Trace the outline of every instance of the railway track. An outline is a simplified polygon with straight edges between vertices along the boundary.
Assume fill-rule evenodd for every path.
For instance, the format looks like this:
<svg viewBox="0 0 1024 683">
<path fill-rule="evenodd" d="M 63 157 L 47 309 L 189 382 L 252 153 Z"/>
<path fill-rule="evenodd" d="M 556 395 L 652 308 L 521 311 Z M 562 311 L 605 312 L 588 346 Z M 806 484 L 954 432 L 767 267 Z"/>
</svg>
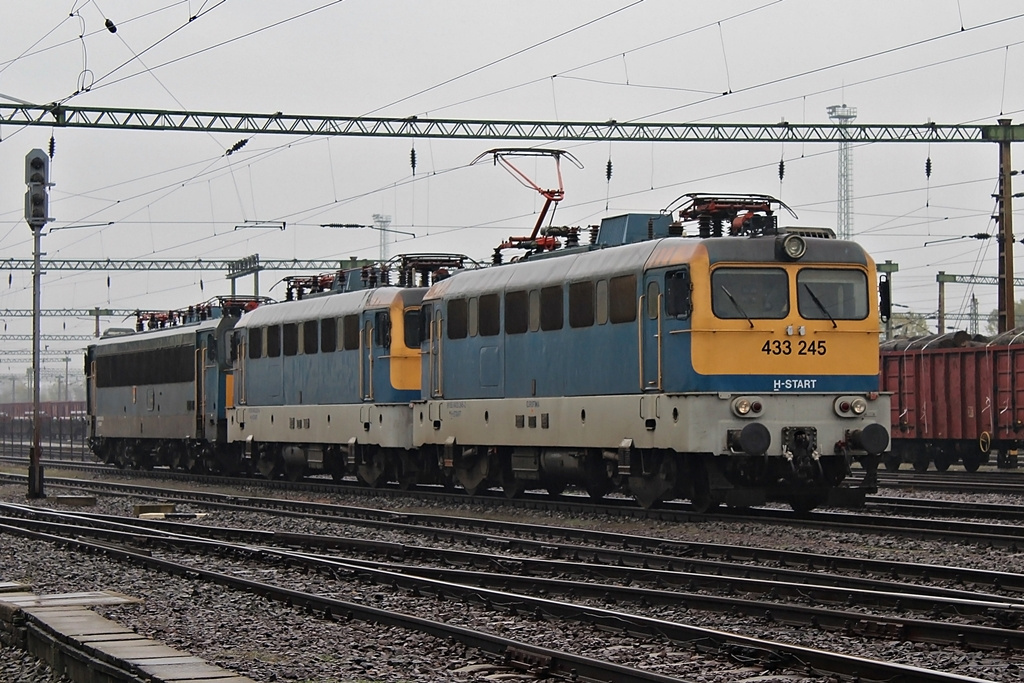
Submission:
<svg viewBox="0 0 1024 683">
<path fill-rule="evenodd" d="M 405 600 L 455 601 L 512 617 L 538 621 L 571 620 L 609 630 L 693 645 L 705 652 L 745 652 L 762 666 L 783 670 L 799 662 L 797 669 L 871 680 L 905 679 L 927 681 L 969 680 L 949 674 L 699 628 L 677 617 L 695 611 L 717 611 L 761 621 L 775 629 L 808 627 L 858 638 L 898 638 L 917 642 L 1000 651 L 1024 646 L 1015 627 L 1024 606 L 1019 598 L 981 594 L 974 590 L 909 585 L 848 576 L 837 568 L 847 564 L 865 571 L 863 560 L 835 558 L 834 569 L 822 570 L 820 556 L 754 549 L 699 546 L 615 534 L 513 524 L 499 537 L 491 520 L 460 520 L 456 526 L 474 529 L 446 529 L 441 516 L 411 515 L 315 505 L 302 514 L 289 503 L 288 515 L 307 514 L 321 523 L 329 511 L 350 525 L 395 528 L 407 533 L 481 547 L 477 550 L 453 550 L 330 536 L 260 531 L 40 510 L 16 504 L 1 507 L 5 532 L 26 533 L 162 571 L 189 575 L 237 590 L 256 591 L 321 614 L 379 620 L 380 610 L 279 586 L 253 582 L 207 568 L 225 559 L 251 565 L 270 564 L 348 581 L 369 582 L 401 593 Z M 520 644 L 482 645 L 475 642 L 473 647 L 499 648 L 509 662 L 533 666 L 603 680 L 667 680 L 591 664 L 588 670 L 562 653 L 540 651 Z M 206 501 L 190 496 L 190 505 L 265 514 L 273 503 L 229 502 L 212 495 Z M 743 579 L 735 575 L 757 573 L 759 564 L 775 578 Z M 971 580 L 990 584 L 1003 582 L 977 571 Z M 190 561 L 166 560 L 169 552 L 189 554 Z M 731 557 L 728 561 L 701 560 L 708 552 Z M 786 570 L 784 564 L 807 563 L 807 571 Z M 902 570 L 892 563 L 872 570 L 892 573 Z M 445 637 L 466 639 L 468 634 L 447 630 Z M 900 616 L 874 614 L 883 609 L 905 612 Z M 637 606 L 632 612 L 618 608 L 622 603 Z M 576 542 L 554 539 L 562 533 Z"/>
<path fill-rule="evenodd" d="M 1024 547 L 1024 527 L 1011 523 L 1024 518 L 1024 507 L 1015 505 L 948 501 L 885 496 L 869 496 L 864 509 L 850 512 L 834 510 L 799 514 L 779 508 L 720 509 L 713 513 L 696 514 L 685 504 L 666 503 L 654 509 L 641 509 L 631 499 L 610 497 L 598 503 L 583 495 L 564 494 L 559 496 L 527 493 L 516 499 L 507 499 L 500 494 L 468 496 L 461 492 L 426 487 L 409 490 L 394 488 L 369 489 L 355 484 L 340 484 L 328 479 L 307 479 L 296 482 L 197 475 L 160 470 L 146 471 L 122 470 L 94 463 L 70 463 L 55 461 L 49 467 L 114 476 L 119 480 L 139 478 L 173 481 L 183 484 L 197 483 L 246 490 L 255 487 L 266 491 L 416 498 L 433 503 L 491 506 L 496 508 L 542 510 L 572 514 L 591 514 L 682 523 L 708 519 L 747 520 L 823 529 L 862 530 L 875 533 L 883 531 L 901 536 L 988 545 L 1014 550 Z M 47 481 L 86 485 L 86 480 L 63 480 L 48 476 Z M 951 520 L 955 516 L 979 521 Z M 110 491 L 118 488 L 117 483 L 109 483 Z"/>
</svg>

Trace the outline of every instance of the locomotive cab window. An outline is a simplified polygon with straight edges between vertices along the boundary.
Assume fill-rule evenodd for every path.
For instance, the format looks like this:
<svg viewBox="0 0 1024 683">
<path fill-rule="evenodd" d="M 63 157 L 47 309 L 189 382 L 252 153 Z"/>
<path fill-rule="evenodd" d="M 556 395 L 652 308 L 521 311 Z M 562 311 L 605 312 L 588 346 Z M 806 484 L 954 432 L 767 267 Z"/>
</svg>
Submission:
<svg viewBox="0 0 1024 683">
<path fill-rule="evenodd" d="M 800 314 L 806 319 L 841 320 L 860 320 L 867 317 L 869 309 L 869 299 L 866 275 L 858 270 L 843 269 L 805 268 L 797 273 L 797 301 Z"/>
<path fill-rule="evenodd" d="M 789 314 L 789 284 L 787 272 L 780 268 L 725 268 L 715 269 L 711 275 L 712 295 L 712 308 L 716 317 L 723 319 L 783 319 Z"/>
<path fill-rule="evenodd" d="M 403 314 L 403 340 L 406 347 L 410 349 L 419 349 L 421 341 L 423 337 L 421 329 L 422 318 L 420 308 L 407 308 Z"/>
<path fill-rule="evenodd" d="M 423 304 L 419 312 L 420 314 L 420 321 L 419 325 L 420 335 L 420 343 L 432 338 L 433 334 L 433 306 L 430 304 Z"/>
<path fill-rule="evenodd" d="M 688 269 L 684 269 L 667 273 L 665 277 L 665 289 L 664 298 L 666 315 L 678 318 L 688 318 L 692 311 L 691 288 L 691 282 Z"/>
<path fill-rule="evenodd" d="M 391 345 L 391 323 L 389 313 L 383 311 L 375 313 L 374 332 L 374 342 L 376 346 L 389 349 Z"/>
</svg>

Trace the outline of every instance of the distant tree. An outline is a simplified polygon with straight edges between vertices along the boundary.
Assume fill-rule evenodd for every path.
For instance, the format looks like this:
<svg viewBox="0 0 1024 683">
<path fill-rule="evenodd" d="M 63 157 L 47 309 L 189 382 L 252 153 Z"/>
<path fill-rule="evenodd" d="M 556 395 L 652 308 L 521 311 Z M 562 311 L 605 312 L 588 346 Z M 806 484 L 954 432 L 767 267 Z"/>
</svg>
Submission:
<svg viewBox="0 0 1024 683">
<path fill-rule="evenodd" d="M 931 334 L 926 316 L 922 314 L 909 311 L 907 312 L 895 312 L 892 316 L 892 329 L 894 337 L 916 337 Z M 885 327 L 883 324 L 883 332 Z"/>
<path fill-rule="evenodd" d="M 993 309 L 988 315 L 986 321 L 986 334 L 993 335 L 998 332 L 998 309 Z M 1024 326 L 1024 299 L 1018 299 L 1014 306 L 1014 312 L 1015 322 L 1017 326 Z"/>
</svg>

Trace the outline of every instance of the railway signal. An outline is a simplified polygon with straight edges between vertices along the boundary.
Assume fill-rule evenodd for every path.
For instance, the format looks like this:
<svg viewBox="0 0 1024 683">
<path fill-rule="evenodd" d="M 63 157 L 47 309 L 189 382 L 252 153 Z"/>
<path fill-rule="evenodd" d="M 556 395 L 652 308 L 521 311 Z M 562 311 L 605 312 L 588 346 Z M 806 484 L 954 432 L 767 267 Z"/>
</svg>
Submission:
<svg viewBox="0 0 1024 683">
<path fill-rule="evenodd" d="M 34 149 L 26 155 L 25 181 L 28 188 L 25 199 L 25 219 L 33 230 L 42 228 L 47 223 L 53 220 L 49 215 L 49 158 L 43 150 Z"/>
</svg>

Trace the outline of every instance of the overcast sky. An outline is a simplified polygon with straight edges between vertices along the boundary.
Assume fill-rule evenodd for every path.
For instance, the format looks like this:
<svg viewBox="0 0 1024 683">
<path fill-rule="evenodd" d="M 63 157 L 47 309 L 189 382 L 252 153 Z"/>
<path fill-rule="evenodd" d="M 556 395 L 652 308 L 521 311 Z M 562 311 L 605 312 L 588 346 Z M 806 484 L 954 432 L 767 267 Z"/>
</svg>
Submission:
<svg viewBox="0 0 1024 683">
<path fill-rule="evenodd" d="M 910 2 L 603 0 L 487 2 L 192 0 L 3 3 L 0 17 L 0 102 L 65 103 L 78 106 L 330 115 L 539 120 L 753 123 L 826 123 L 828 105 L 856 106 L 860 123 L 992 124 L 1000 117 L 1024 121 L 1024 7 L 1018 2 L 935 0 Z M 224 153 L 244 135 L 0 126 L 0 255 L 31 259 L 31 233 L 23 220 L 25 153 L 55 140 L 51 215 L 42 250 L 51 258 L 236 258 L 257 253 L 264 258 L 375 258 L 380 243 L 374 230 L 325 230 L 320 223 L 373 223 L 373 214 L 390 215 L 395 231 L 389 252 L 460 252 L 485 261 L 502 238 L 529 232 L 542 199 L 498 167 L 469 163 L 487 148 L 529 143 L 256 135 L 230 157 Z M 894 300 L 924 314 L 936 311 L 936 272 L 995 275 L 996 240 L 961 239 L 925 246 L 925 242 L 997 230 L 993 220 L 998 154 L 995 144 L 866 144 L 853 147 L 853 235 L 878 259 L 899 262 Z M 687 192 L 753 192 L 777 195 L 796 210 L 799 225 L 836 225 L 837 155 L 835 144 L 790 144 L 560 143 L 584 164 L 562 168 L 566 194 L 554 223 L 584 226 L 625 211 L 656 212 Z M 222 273 L 61 272 L 44 276 L 43 307 L 180 308 L 230 291 Z M 947 286 L 947 309 L 964 312 L 973 293 L 985 314 L 995 306 L 995 287 Z M 31 308 L 31 273 L 18 271 L 0 296 L 0 308 Z M 43 332 L 92 333 L 92 320 L 43 320 Z M 555 186 L 552 164 L 528 159 L 520 166 L 542 186 Z M 284 221 L 287 230 L 235 230 L 247 221 Z M 261 277 L 262 294 L 284 295 L 272 285 L 284 273 L 268 272 Z M 4 320 L 7 333 L 30 333 L 30 318 Z M 0 358 L 0 372 L 24 372 L 24 361 Z"/>
</svg>

